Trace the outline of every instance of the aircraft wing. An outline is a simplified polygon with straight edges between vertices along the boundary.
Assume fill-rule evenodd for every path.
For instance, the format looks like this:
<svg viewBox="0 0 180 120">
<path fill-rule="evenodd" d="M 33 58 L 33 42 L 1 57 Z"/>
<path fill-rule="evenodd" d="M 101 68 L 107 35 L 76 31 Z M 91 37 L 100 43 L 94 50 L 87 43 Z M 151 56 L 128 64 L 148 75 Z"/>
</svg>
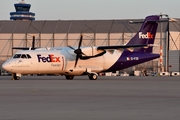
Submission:
<svg viewBox="0 0 180 120">
<path fill-rule="evenodd" d="M 25 47 L 14 47 L 11 49 L 16 49 L 25 50 L 29 50 L 29 48 Z"/>
<path fill-rule="evenodd" d="M 35 50 L 37 48 L 25 47 L 13 47 L 12 49 L 25 50 Z"/>
<path fill-rule="evenodd" d="M 130 48 L 143 47 L 148 47 L 148 45 L 146 44 L 143 44 L 139 45 L 128 45 L 114 46 L 98 46 L 97 49 L 100 50 L 105 50 L 108 49 L 106 50 L 111 49 L 121 49 Z"/>
</svg>

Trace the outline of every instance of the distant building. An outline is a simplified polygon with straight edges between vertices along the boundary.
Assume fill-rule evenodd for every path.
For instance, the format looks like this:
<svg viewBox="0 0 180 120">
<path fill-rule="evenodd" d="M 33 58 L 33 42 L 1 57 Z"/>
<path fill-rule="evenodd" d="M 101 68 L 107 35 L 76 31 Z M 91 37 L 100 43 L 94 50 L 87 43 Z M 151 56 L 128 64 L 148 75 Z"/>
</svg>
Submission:
<svg viewBox="0 0 180 120">
<path fill-rule="evenodd" d="M 10 15 L 10 17 L 11 15 L 10 20 L 35 20 L 35 13 L 29 12 L 31 5 L 32 4 L 27 4 L 23 1 L 25 0 L 22 0 L 20 3 L 14 4 L 16 11 L 17 12 L 11 12 Z"/>
</svg>

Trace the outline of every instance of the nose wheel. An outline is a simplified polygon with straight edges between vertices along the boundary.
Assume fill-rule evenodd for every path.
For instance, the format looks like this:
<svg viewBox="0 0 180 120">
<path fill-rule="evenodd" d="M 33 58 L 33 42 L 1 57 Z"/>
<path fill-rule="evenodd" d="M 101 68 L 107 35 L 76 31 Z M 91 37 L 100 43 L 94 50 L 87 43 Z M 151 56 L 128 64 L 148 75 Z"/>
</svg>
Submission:
<svg viewBox="0 0 180 120">
<path fill-rule="evenodd" d="M 12 75 L 12 79 L 10 80 L 20 80 L 20 77 L 15 74 L 17 73 L 13 73 Z"/>
<path fill-rule="evenodd" d="M 71 75 L 67 75 L 65 76 L 67 80 L 73 80 L 74 76 Z"/>
</svg>

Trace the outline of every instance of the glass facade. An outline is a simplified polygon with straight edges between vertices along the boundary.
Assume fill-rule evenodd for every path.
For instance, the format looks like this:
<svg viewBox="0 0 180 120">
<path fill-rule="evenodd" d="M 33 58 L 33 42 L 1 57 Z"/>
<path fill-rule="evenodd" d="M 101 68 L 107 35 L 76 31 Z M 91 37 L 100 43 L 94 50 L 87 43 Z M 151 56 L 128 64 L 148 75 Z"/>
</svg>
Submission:
<svg viewBox="0 0 180 120">
<path fill-rule="evenodd" d="M 15 8 L 17 12 L 22 11 L 24 11 L 29 12 L 30 8 L 29 6 L 15 6 Z"/>
<path fill-rule="evenodd" d="M 14 4 L 14 5 L 16 12 L 11 12 L 10 15 L 10 20 L 35 20 L 35 13 L 29 12 L 31 5 L 32 4 L 26 4 L 23 2 L 24 3 L 20 2 L 22 3 Z"/>
</svg>

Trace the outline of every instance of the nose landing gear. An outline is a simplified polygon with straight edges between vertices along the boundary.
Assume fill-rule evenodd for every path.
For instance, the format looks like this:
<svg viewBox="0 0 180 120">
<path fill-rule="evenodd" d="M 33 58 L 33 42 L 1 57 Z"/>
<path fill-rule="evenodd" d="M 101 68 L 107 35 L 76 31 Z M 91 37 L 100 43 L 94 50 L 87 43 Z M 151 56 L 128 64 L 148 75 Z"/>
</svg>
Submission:
<svg viewBox="0 0 180 120">
<path fill-rule="evenodd" d="M 14 74 L 13 72 L 11 80 L 20 80 L 20 76 L 17 76 L 15 72 Z"/>
</svg>

